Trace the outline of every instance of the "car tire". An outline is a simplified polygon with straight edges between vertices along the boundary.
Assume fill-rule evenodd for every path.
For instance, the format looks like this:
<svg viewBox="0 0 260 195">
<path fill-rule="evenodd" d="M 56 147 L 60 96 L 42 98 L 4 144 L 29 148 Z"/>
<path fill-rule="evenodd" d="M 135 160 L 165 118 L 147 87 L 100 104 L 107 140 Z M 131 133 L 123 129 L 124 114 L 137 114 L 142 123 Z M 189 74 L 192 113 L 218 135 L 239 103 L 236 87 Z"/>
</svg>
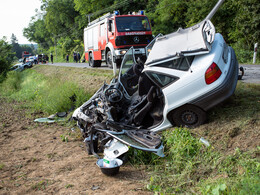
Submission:
<svg viewBox="0 0 260 195">
<path fill-rule="evenodd" d="M 110 50 L 109 50 L 106 55 L 106 63 L 108 66 L 108 67 L 112 69 L 113 67 L 112 58 L 112 54 Z"/>
<path fill-rule="evenodd" d="M 200 108 L 196 106 L 192 105 L 185 105 L 179 108 L 178 108 L 172 112 L 171 117 L 172 120 L 175 125 L 182 127 L 194 128 L 199 126 L 205 123 L 207 117 L 206 116 L 206 112 Z"/>
</svg>

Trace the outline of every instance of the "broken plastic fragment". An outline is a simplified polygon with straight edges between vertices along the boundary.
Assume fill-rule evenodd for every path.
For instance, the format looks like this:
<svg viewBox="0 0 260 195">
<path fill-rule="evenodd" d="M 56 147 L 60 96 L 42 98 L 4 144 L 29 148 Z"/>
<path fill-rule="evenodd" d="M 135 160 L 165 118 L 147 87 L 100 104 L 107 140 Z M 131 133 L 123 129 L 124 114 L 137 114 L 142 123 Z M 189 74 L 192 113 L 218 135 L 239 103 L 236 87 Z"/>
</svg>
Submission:
<svg viewBox="0 0 260 195">
<path fill-rule="evenodd" d="M 201 137 L 199 141 L 205 145 L 205 146 L 209 147 L 210 145 L 210 144 L 207 140 L 202 137 Z"/>
</svg>

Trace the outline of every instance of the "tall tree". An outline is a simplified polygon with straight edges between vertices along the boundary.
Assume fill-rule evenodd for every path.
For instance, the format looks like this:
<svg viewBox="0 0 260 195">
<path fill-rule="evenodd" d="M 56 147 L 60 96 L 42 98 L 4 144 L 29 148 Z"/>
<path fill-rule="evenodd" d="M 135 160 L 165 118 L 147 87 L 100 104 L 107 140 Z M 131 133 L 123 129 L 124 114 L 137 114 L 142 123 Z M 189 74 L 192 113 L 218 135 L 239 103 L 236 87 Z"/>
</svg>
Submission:
<svg viewBox="0 0 260 195">
<path fill-rule="evenodd" d="M 78 30 L 77 25 L 77 23 L 75 23 L 75 18 L 80 15 L 79 14 L 74 8 L 75 5 L 73 0 L 50 0 L 47 5 L 46 10 L 45 23 L 48 31 L 57 36 L 64 36 L 71 35 L 73 32 Z"/>
<path fill-rule="evenodd" d="M 258 0 L 237 0 L 239 1 L 234 1 L 234 5 L 235 4 L 237 9 L 236 16 L 234 19 L 234 24 L 235 22 L 233 29 L 230 29 L 230 35 L 233 41 L 236 42 L 241 42 L 249 49 L 253 49 L 254 45 L 254 43 L 259 42 L 260 38 L 260 4 Z"/>
<path fill-rule="evenodd" d="M 35 42 L 41 45 L 42 47 L 47 49 L 48 48 L 53 44 L 51 37 L 52 36 L 50 32 L 46 30 L 46 26 L 44 21 L 43 19 L 39 19 L 35 21 L 31 21 L 31 22 L 27 28 L 24 28 L 23 33 L 24 36 L 30 41 Z"/>
<path fill-rule="evenodd" d="M 6 72 L 9 68 L 13 60 L 14 56 L 13 52 L 12 51 L 12 45 L 10 44 L 6 41 L 6 37 L 2 37 L 4 38 L 0 39 L 0 74 L 5 74 Z"/>
<path fill-rule="evenodd" d="M 153 30 L 155 34 L 161 33 L 166 34 L 170 33 L 176 30 L 180 27 L 186 27 L 186 22 L 187 20 L 186 15 L 190 0 L 161 0 L 155 1 L 157 0 L 153 0 L 147 5 L 150 7 L 147 7 L 149 11 L 148 15 L 155 23 Z"/>
<path fill-rule="evenodd" d="M 22 50 L 19 44 L 18 45 L 18 41 L 15 35 L 13 34 L 12 33 L 11 39 L 12 51 L 16 54 L 14 55 L 18 58 L 21 58 L 22 53 L 21 55 Z"/>
</svg>

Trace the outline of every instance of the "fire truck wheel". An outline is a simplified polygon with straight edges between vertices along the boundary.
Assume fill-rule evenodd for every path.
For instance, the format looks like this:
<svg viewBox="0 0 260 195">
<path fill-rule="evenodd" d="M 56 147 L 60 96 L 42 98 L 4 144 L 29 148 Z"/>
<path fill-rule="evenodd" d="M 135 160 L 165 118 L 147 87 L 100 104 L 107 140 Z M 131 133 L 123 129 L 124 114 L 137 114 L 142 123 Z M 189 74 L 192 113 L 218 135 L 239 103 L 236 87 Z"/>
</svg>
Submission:
<svg viewBox="0 0 260 195">
<path fill-rule="evenodd" d="M 92 53 L 89 53 L 89 59 L 88 60 L 90 68 L 91 67 L 93 67 L 94 62 L 93 58 Z"/>
<path fill-rule="evenodd" d="M 92 67 L 100 67 L 102 62 L 100 61 L 102 60 L 93 60 L 93 56 L 92 53 L 89 53 L 89 61 L 88 59 L 89 63 L 89 66 Z"/>
<path fill-rule="evenodd" d="M 108 51 L 106 57 L 106 64 L 107 64 L 109 68 L 113 68 L 112 59 L 112 55 L 111 51 Z"/>
</svg>

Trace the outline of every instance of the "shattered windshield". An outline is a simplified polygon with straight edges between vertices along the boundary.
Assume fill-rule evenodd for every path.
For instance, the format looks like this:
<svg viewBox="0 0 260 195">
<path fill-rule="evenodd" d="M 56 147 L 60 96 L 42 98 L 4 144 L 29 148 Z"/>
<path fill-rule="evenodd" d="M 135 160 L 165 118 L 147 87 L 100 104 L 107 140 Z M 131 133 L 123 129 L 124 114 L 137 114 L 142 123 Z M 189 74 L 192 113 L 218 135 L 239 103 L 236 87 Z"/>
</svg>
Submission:
<svg viewBox="0 0 260 195">
<path fill-rule="evenodd" d="M 123 32 L 140 31 L 149 31 L 151 30 L 150 25 L 148 21 L 147 17 L 143 16 L 131 16 L 127 17 L 127 16 L 125 17 L 116 17 L 116 21 L 117 31 L 119 32 Z"/>
<path fill-rule="evenodd" d="M 129 72 L 129 69 L 132 68 L 132 67 L 134 64 L 135 63 L 133 53 L 133 48 L 130 48 L 125 55 L 123 59 L 123 61 L 121 67 L 121 71 L 120 76 L 121 76 Z"/>
<path fill-rule="evenodd" d="M 138 79 L 134 73 L 133 68 L 134 64 L 136 64 L 135 59 L 133 53 L 133 47 L 131 47 L 127 52 L 124 57 L 122 63 L 120 72 L 119 76 L 119 80 L 122 85 L 129 96 L 133 95 L 133 94 L 137 89 L 137 83 Z"/>
</svg>

